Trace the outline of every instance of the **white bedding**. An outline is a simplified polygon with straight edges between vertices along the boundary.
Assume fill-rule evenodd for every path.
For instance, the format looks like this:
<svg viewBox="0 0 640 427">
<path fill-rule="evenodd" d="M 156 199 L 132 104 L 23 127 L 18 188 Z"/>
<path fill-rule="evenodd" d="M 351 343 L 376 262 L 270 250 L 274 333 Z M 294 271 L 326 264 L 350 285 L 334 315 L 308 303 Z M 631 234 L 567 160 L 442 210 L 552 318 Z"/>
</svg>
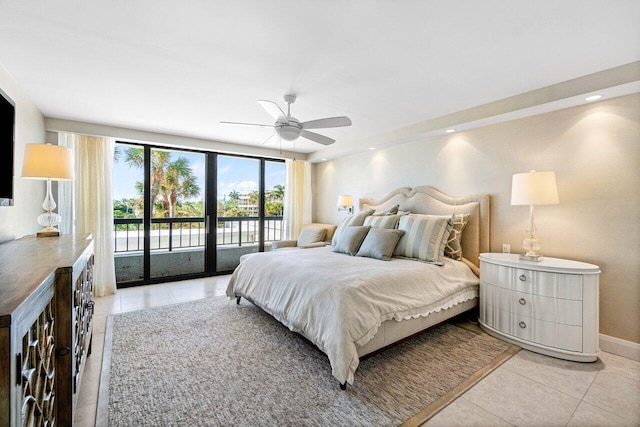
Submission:
<svg viewBox="0 0 640 427">
<path fill-rule="evenodd" d="M 292 330 L 303 334 L 329 357 L 333 376 L 341 382 L 353 383 L 355 371 L 359 363 L 356 346 L 364 345 L 373 337 L 381 323 L 389 319 L 401 320 L 422 316 L 477 297 L 479 280 L 465 263 L 446 258 L 442 267 L 416 261 L 394 258 L 388 262 L 334 253 L 331 246 L 312 249 L 259 253 L 247 258 L 235 270 L 228 285 L 227 294 L 231 298 L 241 296 L 253 302 Z"/>
</svg>

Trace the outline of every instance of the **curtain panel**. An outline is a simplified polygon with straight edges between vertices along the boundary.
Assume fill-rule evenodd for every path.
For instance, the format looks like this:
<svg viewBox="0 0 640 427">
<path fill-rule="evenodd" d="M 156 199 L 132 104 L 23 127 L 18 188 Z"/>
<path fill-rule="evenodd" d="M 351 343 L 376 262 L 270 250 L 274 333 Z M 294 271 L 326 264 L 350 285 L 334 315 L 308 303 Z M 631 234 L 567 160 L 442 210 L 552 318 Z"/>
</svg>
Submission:
<svg viewBox="0 0 640 427">
<path fill-rule="evenodd" d="M 112 178 L 112 166 L 115 144 L 113 140 L 105 138 L 80 135 L 75 135 L 75 166 L 76 170 L 75 193 L 75 233 L 92 233 L 94 240 L 94 291 L 96 296 L 103 296 L 115 293 L 116 289 L 115 267 L 114 262 L 113 223 Z"/>
<path fill-rule="evenodd" d="M 284 208 L 284 240 L 296 240 L 303 225 L 311 222 L 312 216 L 311 187 L 311 166 L 309 162 L 305 161 L 286 159 L 286 178 Z"/>
</svg>

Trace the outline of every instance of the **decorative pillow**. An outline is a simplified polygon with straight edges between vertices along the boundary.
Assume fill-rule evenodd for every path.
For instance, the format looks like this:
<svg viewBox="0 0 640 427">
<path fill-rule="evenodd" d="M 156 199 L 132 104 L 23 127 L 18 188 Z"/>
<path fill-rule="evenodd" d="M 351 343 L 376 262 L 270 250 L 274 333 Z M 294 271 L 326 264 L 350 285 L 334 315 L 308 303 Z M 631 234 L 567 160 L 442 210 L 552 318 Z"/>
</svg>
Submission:
<svg viewBox="0 0 640 427">
<path fill-rule="evenodd" d="M 367 234 L 358 251 L 356 256 L 373 258 L 385 261 L 389 261 L 393 254 L 394 250 L 404 231 L 400 230 L 379 228 L 371 228 Z"/>
<path fill-rule="evenodd" d="M 302 229 L 298 237 L 297 242 L 297 246 L 299 247 L 318 242 L 323 242 L 325 238 L 326 234 L 326 229 L 321 227 L 305 225 Z"/>
<path fill-rule="evenodd" d="M 394 256 L 417 259 L 438 265 L 443 265 L 442 258 L 446 241 L 450 233 L 453 222 L 452 216 L 439 216 L 410 214 L 399 218 L 398 229 L 405 231 L 394 251 Z"/>
<path fill-rule="evenodd" d="M 341 235 L 346 228 L 350 226 L 362 226 L 366 217 L 370 215 L 374 212 L 372 209 L 366 209 L 357 214 L 348 216 L 344 218 L 337 228 L 333 236 L 332 243 L 330 244 L 335 245 L 339 242 Z"/>
<path fill-rule="evenodd" d="M 334 224 L 320 223 L 310 223 L 309 226 L 314 226 L 324 228 L 326 231 L 325 241 L 331 241 L 335 231 L 337 227 L 338 226 Z"/>
<path fill-rule="evenodd" d="M 384 211 L 376 211 L 372 214 L 375 216 L 379 216 L 392 215 L 398 213 L 399 205 L 396 205 Z"/>
<path fill-rule="evenodd" d="M 334 252 L 345 253 L 354 256 L 358 251 L 370 228 L 369 226 L 348 226 L 343 232 L 339 240 L 334 249 Z"/>
<path fill-rule="evenodd" d="M 459 261 L 463 258 L 461 243 L 462 237 L 462 232 L 468 222 L 470 214 L 466 213 L 467 214 L 454 214 L 453 225 L 444 249 L 444 255 Z"/>
<path fill-rule="evenodd" d="M 371 228 L 376 228 L 395 229 L 397 225 L 399 217 L 397 214 L 393 215 L 385 215 L 383 216 L 374 214 L 365 218 L 364 224 L 373 227 Z"/>
<path fill-rule="evenodd" d="M 307 245 L 311 243 L 324 242 L 324 238 L 327 234 L 327 230 L 325 228 L 305 225 L 300 232 L 298 239 L 297 245 L 302 246 Z"/>
</svg>

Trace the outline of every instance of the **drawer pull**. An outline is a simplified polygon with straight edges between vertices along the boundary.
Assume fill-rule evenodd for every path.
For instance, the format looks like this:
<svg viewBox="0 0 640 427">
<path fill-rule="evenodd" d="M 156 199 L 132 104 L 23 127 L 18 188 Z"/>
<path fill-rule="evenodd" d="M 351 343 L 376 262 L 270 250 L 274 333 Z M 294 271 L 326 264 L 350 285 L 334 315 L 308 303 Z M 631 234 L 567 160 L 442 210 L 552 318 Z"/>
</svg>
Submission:
<svg viewBox="0 0 640 427">
<path fill-rule="evenodd" d="M 525 280 L 526 282 L 526 276 L 523 274 L 522 273 L 519 277 L 519 280 L 524 282 Z"/>
<path fill-rule="evenodd" d="M 520 298 L 519 301 L 519 302 L 521 305 L 525 305 L 526 304 L 526 300 L 524 298 Z"/>
<path fill-rule="evenodd" d="M 526 327 L 526 323 L 524 321 L 520 321 L 519 324 L 520 328 L 525 329 Z"/>
</svg>

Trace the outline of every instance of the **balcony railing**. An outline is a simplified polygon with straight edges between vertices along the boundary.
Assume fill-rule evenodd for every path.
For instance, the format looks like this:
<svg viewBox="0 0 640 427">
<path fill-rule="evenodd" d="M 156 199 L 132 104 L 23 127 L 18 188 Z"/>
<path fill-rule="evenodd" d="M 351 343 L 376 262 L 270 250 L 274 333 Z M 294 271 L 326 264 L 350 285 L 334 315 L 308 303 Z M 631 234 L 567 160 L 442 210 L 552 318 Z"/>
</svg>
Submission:
<svg viewBox="0 0 640 427">
<path fill-rule="evenodd" d="M 205 219 L 201 217 L 193 217 L 189 218 L 152 218 L 150 234 L 152 250 L 162 249 L 170 251 L 181 248 L 204 247 L 206 239 L 205 232 Z M 217 222 L 217 246 L 230 245 L 257 244 L 259 240 L 259 217 L 218 217 Z M 144 231 L 143 220 L 139 218 L 126 219 L 120 218 L 114 218 L 114 252 L 123 252 L 142 251 L 144 246 Z M 283 216 L 265 217 L 264 226 L 264 241 L 268 242 L 281 240 Z"/>
</svg>

